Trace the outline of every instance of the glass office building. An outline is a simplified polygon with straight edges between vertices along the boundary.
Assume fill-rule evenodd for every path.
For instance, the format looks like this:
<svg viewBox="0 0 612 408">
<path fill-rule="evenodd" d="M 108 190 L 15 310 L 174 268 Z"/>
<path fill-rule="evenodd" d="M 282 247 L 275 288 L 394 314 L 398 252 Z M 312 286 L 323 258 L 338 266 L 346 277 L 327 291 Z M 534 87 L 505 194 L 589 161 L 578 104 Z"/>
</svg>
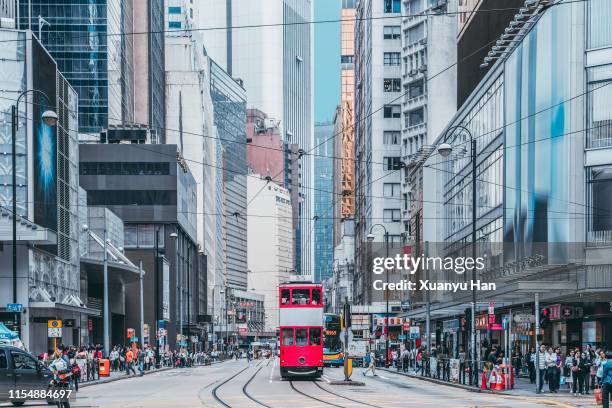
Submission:
<svg viewBox="0 0 612 408">
<path fill-rule="evenodd" d="M 315 262 L 314 267 L 314 282 L 321 282 L 332 275 L 333 249 L 332 236 L 334 212 L 334 205 L 341 197 L 334 196 L 333 187 L 333 159 L 334 153 L 333 148 L 335 141 L 333 136 L 334 126 L 332 122 L 315 124 L 315 140 L 316 152 L 314 158 L 314 223 L 313 227 L 314 233 Z"/>
<path fill-rule="evenodd" d="M 226 264 L 227 282 L 230 287 L 237 289 L 246 290 L 247 282 L 247 228 L 246 211 L 247 203 L 246 198 L 247 194 L 246 179 L 247 175 L 246 148 L 246 92 L 240 83 L 235 80 L 230 76 L 218 65 L 210 59 L 210 90 L 214 112 L 214 122 L 220 142 L 223 172 L 223 201 L 226 243 Z"/>
<path fill-rule="evenodd" d="M 133 33 L 133 9 L 131 1 L 111 0 L 71 0 L 60 2 L 52 0 L 26 0 L 19 2 L 19 26 L 23 29 L 31 28 L 36 35 L 40 34 L 41 42 L 57 62 L 58 68 L 77 92 L 79 99 L 79 132 L 88 133 L 97 133 L 111 123 L 132 122 L 134 118 L 133 57 L 133 37 L 122 33 Z M 47 23 L 40 24 L 39 15 Z"/>
</svg>

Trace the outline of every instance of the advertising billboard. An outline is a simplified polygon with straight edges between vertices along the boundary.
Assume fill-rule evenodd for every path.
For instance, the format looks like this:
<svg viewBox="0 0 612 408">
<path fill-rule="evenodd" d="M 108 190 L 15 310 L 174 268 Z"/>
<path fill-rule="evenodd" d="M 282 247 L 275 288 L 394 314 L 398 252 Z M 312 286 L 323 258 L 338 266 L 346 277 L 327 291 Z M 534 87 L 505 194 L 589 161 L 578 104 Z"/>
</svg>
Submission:
<svg viewBox="0 0 612 408">
<path fill-rule="evenodd" d="M 33 221 L 43 227 L 56 231 L 58 226 L 57 205 L 57 127 L 45 124 L 42 120 L 42 114 L 47 110 L 56 111 L 56 65 L 54 61 L 37 41 L 32 41 L 32 55 L 33 77 L 32 88 L 44 93 L 48 99 L 36 91 L 33 95 L 32 117 L 33 121 L 33 148 L 34 216 Z"/>
</svg>

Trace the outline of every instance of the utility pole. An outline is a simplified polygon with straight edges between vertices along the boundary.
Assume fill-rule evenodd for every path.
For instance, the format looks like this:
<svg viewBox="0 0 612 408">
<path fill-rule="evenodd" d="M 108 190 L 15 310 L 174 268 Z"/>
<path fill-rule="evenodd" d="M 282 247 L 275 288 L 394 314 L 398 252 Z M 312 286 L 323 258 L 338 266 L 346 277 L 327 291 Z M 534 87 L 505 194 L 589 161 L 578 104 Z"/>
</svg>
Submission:
<svg viewBox="0 0 612 408">
<path fill-rule="evenodd" d="M 103 311 L 104 315 L 103 322 L 103 344 L 105 356 L 106 358 L 108 356 L 110 351 L 109 324 L 109 309 L 108 266 L 108 262 L 107 243 L 108 239 L 107 234 L 106 217 L 105 215 L 104 224 L 104 244 L 103 248 L 104 252 L 103 273 Z"/>
</svg>

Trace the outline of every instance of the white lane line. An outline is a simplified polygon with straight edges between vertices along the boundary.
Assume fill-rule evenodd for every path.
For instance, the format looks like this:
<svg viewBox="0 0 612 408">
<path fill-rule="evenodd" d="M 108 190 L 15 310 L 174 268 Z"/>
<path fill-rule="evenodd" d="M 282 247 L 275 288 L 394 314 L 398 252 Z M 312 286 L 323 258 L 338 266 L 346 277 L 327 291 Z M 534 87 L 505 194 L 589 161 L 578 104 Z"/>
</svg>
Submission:
<svg viewBox="0 0 612 408">
<path fill-rule="evenodd" d="M 382 375 L 377 375 L 381 378 L 387 380 L 391 379 Z"/>
<path fill-rule="evenodd" d="M 272 383 L 273 380 L 273 376 L 274 370 L 276 366 L 277 361 L 275 357 L 271 368 L 269 378 L 269 383 Z"/>
<path fill-rule="evenodd" d="M 328 384 L 332 382 L 331 381 L 330 378 L 326 375 L 322 375 L 322 377 Z"/>
</svg>

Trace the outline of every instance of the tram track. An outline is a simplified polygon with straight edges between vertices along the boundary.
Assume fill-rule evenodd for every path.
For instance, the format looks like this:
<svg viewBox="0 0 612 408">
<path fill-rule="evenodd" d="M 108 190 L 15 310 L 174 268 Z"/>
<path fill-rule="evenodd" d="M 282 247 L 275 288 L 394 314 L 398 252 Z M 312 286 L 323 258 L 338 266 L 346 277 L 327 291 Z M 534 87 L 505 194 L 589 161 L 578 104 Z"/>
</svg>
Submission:
<svg viewBox="0 0 612 408">
<path fill-rule="evenodd" d="M 310 399 L 317 401 L 326 405 L 334 406 L 340 408 L 347 408 L 347 407 L 326 401 L 308 394 L 300 390 L 294 385 L 294 381 L 289 381 L 289 383 L 292 389 L 299 394 L 304 396 Z"/>
<path fill-rule="evenodd" d="M 353 402 L 357 403 L 361 405 L 368 406 L 374 408 L 382 408 L 382 407 L 364 402 L 347 397 L 329 390 L 320 385 L 318 381 L 312 381 L 318 388 L 328 393 L 333 395 L 347 400 Z"/>
</svg>

